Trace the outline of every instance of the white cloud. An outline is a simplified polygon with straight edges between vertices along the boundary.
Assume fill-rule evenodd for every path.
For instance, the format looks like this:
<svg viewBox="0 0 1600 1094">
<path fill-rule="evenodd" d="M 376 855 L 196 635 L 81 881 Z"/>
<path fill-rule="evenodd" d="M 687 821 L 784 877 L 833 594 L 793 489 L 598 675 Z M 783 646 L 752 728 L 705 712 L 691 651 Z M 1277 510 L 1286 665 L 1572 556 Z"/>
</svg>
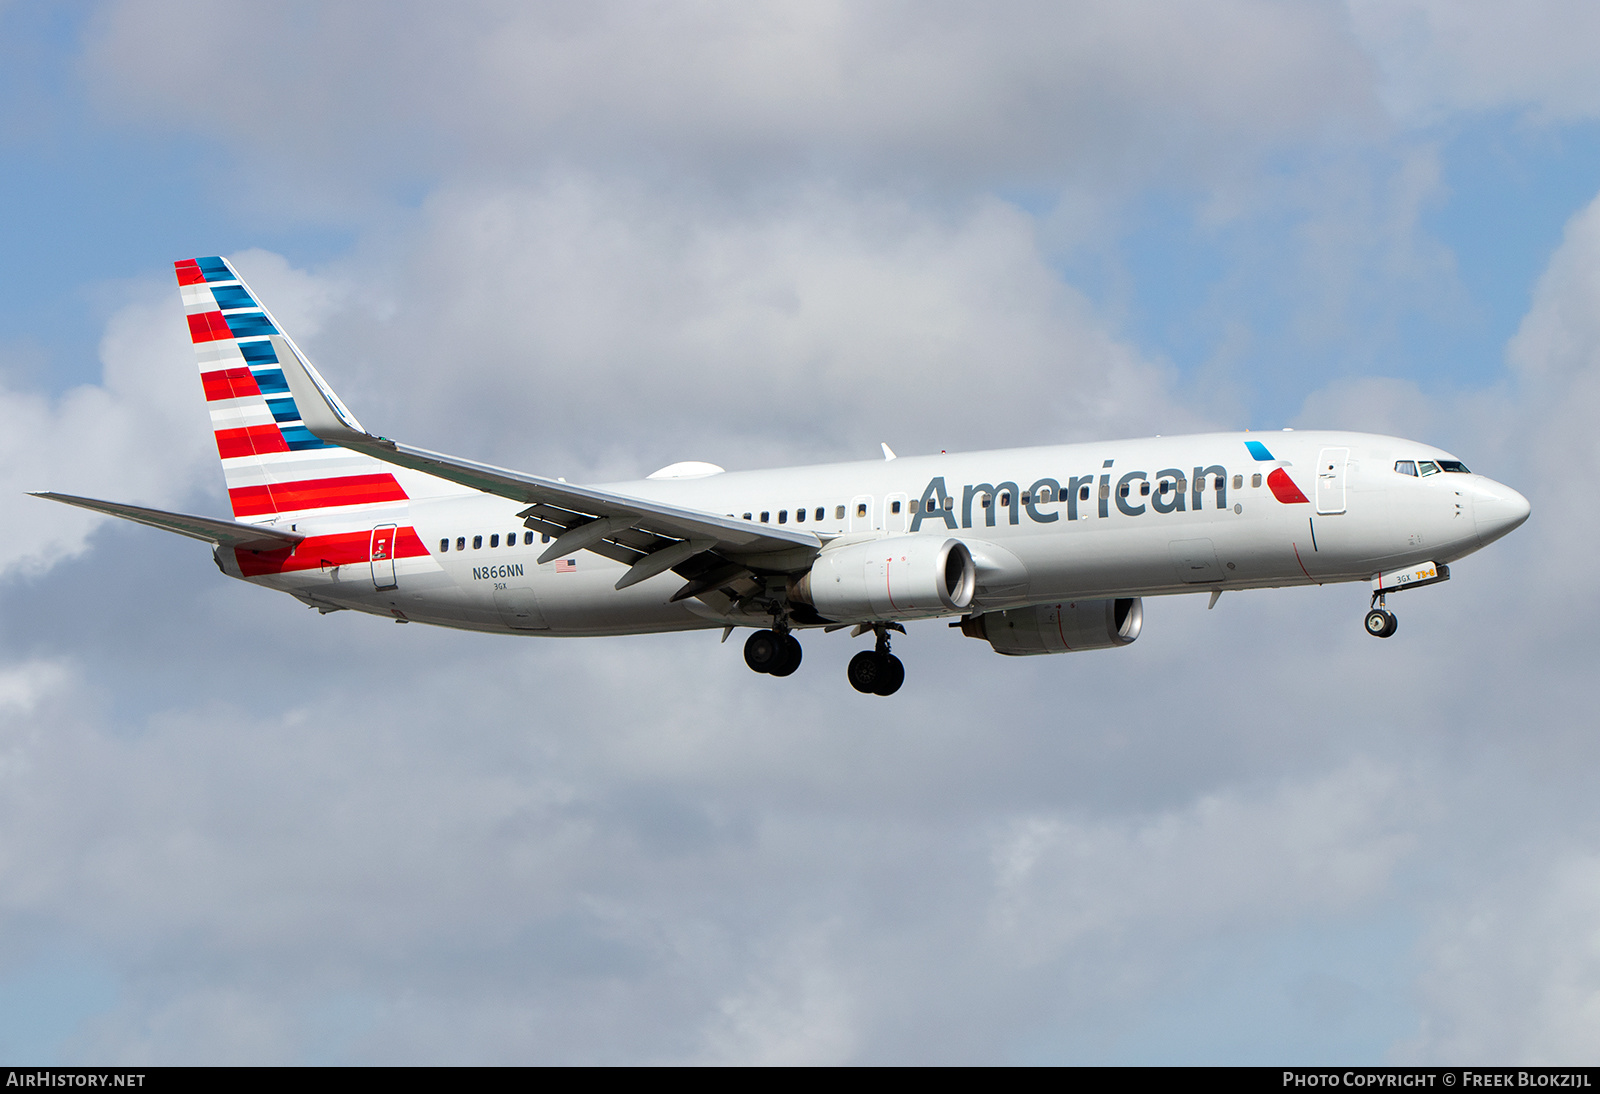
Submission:
<svg viewBox="0 0 1600 1094">
<path fill-rule="evenodd" d="M 35 572 L 83 551 L 89 531 L 103 519 L 53 502 L 21 497 L 25 491 L 47 490 L 169 507 L 190 494 L 197 484 L 207 451 L 215 458 L 198 378 L 175 288 L 165 293 L 141 285 L 135 301 L 112 315 L 99 349 L 104 369 L 101 383 L 75 387 L 54 398 L 39 393 L 0 388 L 0 493 L 8 499 L 0 509 L 0 573 L 17 570 Z"/>
<path fill-rule="evenodd" d="M 1548 1066 L 1592 1061 L 1600 1056 L 1600 859 L 1592 851 L 1560 854 L 1483 881 L 1481 891 L 1457 907 L 1441 908 L 1425 942 L 1430 961 L 1418 985 L 1425 998 L 1425 1019 L 1419 1035 L 1396 1046 L 1397 1060 L 1489 1065 L 1510 1060 Z"/>
<path fill-rule="evenodd" d="M 0 713 L 30 714 L 42 698 L 59 689 L 67 679 L 67 668 L 60 661 L 34 660 L 0 670 Z"/>
<path fill-rule="evenodd" d="M 1591 506 L 1572 503 L 1572 478 L 1600 462 L 1600 435 L 1594 425 L 1600 414 L 1600 202 L 1598 198 L 1569 221 L 1563 240 L 1536 286 L 1531 307 L 1508 347 L 1508 357 L 1521 388 L 1521 436 L 1517 442 L 1535 513 L 1548 558 L 1586 557 L 1600 532 L 1600 517 Z M 1571 576 L 1586 593 L 1599 589 L 1586 567 Z"/>
<path fill-rule="evenodd" d="M 92 32 L 82 70 L 108 112 L 188 126 L 229 141 L 259 171 L 290 187 L 297 167 L 359 177 L 373 166 L 431 177 L 572 161 L 673 164 L 730 176 L 851 164 L 876 172 L 1013 178 L 1051 170 L 1108 182 L 1194 161 L 1224 163 L 1311 131 L 1366 125 L 1372 114 L 1361 57 L 1336 8 L 1243 0 L 1148 9 L 1115 3 L 962 5 L 651 3 L 456 5 L 448 14 L 427 5 L 256 7 L 137 2 L 107 5 Z"/>
<path fill-rule="evenodd" d="M 882 439 L 902 453 L 1180 430 L 1205 421 L 1172 396 L 1172 376 L 1106 330 L 1082 295 L 1063 283 L 1040 252 L 1033 218 L 1001 202 L 983 201 L 953 216 L 900 201 L 819 190 L 743 212 L 567 175 L 539 186 L 449 189 L 432 197 L 417 228 L 341 267 L 342 282 L 363 287 L 320 337 L 300 339 L 371 429 L 564 475 L 588 468 L 628 477 L 686 457 L 743 467 L 870 456 Z"/>
<path fill-rule="evenodd" d="M 1356 33 L 1383 70 L 1383 94 L 1395 116 L 1411 124 L 1431 124 L 1463 111 L 1526 110 L 1543 120 L 1591 119 L 1600 113 L 1600 90 L 1592 76 L 1600 57 L 1600 11 L 1583 0 L 1536 0 L 1511 6 L 1484 0 L 1346 0 Z"/>
</svg>

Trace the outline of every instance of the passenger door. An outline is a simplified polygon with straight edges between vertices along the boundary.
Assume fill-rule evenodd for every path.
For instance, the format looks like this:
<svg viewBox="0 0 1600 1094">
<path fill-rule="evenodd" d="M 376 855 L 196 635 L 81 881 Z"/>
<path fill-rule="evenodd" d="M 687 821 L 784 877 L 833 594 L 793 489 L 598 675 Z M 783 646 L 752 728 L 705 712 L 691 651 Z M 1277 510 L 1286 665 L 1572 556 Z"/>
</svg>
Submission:
<svg viewBox="0 0 1600 1094">
<path fill-rule="evenodd" d="M 383 590 L 397 587 L 394 559 L 394 553 L 398 527 L 392 523 L 375 527 L 370 536 L 369 555 L 372 579 L 375 589 Z"/>
<path fill-rule="evenodd" d="M 1316 493 L 1317 514 L 1322 515 L 1343 514 L 1346 510 L 1346 474 L 1349 452 L 1348 447 L 1326 447 L 1321 450 L 1317 472 Z"/>
</svg>

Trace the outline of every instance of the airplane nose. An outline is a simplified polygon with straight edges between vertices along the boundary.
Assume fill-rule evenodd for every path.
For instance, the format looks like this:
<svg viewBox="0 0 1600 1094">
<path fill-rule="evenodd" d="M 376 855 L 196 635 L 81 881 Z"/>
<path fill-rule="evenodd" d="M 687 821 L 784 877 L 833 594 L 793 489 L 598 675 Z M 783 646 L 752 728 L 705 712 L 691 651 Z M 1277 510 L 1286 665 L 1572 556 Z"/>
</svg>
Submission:
<svg viewBox="0 0 1600 1094">
<path fill-rule="evenodd" d="M 1473 511 L 1479 540 L 1482 545 L 1486 545 L 1518 527 L 1528 519 L 1532 508 L 1527 499 L 1516 490 L 1491 480 L 1483 480 L 1480 489 L 1475 492 Z"/>
</svg>

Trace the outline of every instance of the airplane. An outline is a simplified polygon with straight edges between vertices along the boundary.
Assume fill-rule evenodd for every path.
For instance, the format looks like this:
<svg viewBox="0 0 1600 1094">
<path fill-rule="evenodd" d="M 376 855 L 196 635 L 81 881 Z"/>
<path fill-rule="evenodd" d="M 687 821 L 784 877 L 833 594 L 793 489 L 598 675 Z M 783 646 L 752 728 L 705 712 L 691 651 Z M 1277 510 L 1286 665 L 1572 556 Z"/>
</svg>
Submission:
<svg viewBox="0 0 1600 1094">
<path fill-rule="evenodd" d="M 1435 447 L 1400 438 L 1352 432 L 1219 433 L 897 458 L 886 443 L 880 460 L 734 473 L 701 461 L 674 463 L 638 481 L 581 486 L 421 449 L 367 431 L 224 257 L 206 257 L 174 263 L 235 519 L 195 516 L 53 492 L 36 495 L 209 542 L 218 569 L 232 577 L 287 593 L 323 613 L 349 609 L 409 622 L 518 635 L 616 635 L 718 628 L 750 628 L 744 658 L 755 672 L 788 677 L 802 664 L 799 631 L 848 629 L 876 640 L 849 661 L 848 682 L 862 694 L 892 695 L 906 675 L 889 642 L 909 621 L 937 619 L 1009 656 L 1126 647 L 1142 633 L 1144 597 L 1209 591 L 1212 608 L 1224 591 L 1367 581 L 1373 590 L 1364 629 L 1382 639 L 1397 633 L 1387 596 L 1446 581 L 1450 564 L 1509 533 L 1529 518 L 1529 501 Z"/>
</svg>

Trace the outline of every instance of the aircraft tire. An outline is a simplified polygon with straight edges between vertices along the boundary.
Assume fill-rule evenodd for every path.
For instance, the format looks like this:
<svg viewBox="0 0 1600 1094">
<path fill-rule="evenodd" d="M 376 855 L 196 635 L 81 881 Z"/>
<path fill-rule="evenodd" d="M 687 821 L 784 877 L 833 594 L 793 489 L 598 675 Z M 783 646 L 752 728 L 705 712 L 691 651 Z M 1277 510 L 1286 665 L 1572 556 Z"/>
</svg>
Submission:
<svg viewBox="0 0 1600 1094">
<path fill-rule="evenodd" d="M 852 658 L 847 667 L 847 676 L 852 687 L 864 694 L 874 694 L 876 683 L 881 671 L 878 655 L 872 651 L 861 651 Z"/>
<path fill-rule="evenodd" d="M 1376 637 L 1385 638 L 1390 637 L 1397 631 L 1398 625 L 1397 618 L 1390 612 L 1380 609 L 1374 609 L 1367 613 L 1364 622 L 1367 632 Z"/>
<path fill-rule="evenodd" d="M 785 677 L 794 673 L 800 665 L 803 657 L 803 649 L 797 639 L 791 634 L 782 635 L 780 644 L 782 653 L 781 662 L 769 670 L 770 676 Z"/>
<path fill-rule="evenodd" d="M 883 654 L 880 658 L 881 662 L 879 671 L 880 675 L 873 687 L 873 693 L 880 696 L 889 696 L 898 691 L 904 681 L 905 669 L 899 658 L 891 654 Z"/>
<path fill-rule="evenodd" d="M 770 630 L 757 630 L 750 635 L 744 646 L 744 656 L 747 664 L 754 672 L 766 674 L 772 673 L 775 667 L 781 667 L 786 652 L 780 635 Z"/>
</svg>

